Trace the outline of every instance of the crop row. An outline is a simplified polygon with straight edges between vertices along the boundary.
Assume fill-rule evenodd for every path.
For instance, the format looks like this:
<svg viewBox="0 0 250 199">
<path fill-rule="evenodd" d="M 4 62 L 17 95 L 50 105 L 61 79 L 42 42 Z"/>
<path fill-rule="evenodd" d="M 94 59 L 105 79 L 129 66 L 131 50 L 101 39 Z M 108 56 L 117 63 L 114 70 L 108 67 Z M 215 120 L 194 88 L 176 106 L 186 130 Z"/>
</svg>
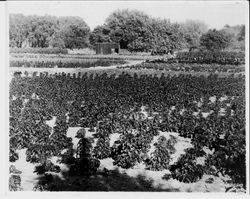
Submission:
<svg viewBox="0 0 250 199">
<path fill-rule="evenodd" d="M 11 53 L 20 53 L 37 54 L 67 54 L 68 52 L 68 50 L 67 49 L 57 48 L 10 48 L 9 51 Z"/>
<path fill-rule="evenodd" d="M 169 59 L 168 62 L 189 63 L 211 64 L 214 63 L 226 65 L 224 64 L 234 64 L 232 65 L 244 64 L 245 62 L 245 54 L 241 52 L 180 52 L 178 53 L 177 53 L 176 57 L 172 59 Z"/>
<path fill-rule="evenodd" d="M 122 64 L 126 63 L 125 61 L 121 60 L 112 60 L 100 59 L 94 60 L 88 59 L 86 60 L 82 60 L 70 62 L 69 60 L 62 60 L 52 61 L 46 60 L 47 61 L 38 60 L 40 61 L 34 60 L 10 60 L 10 67 L 23 67 L 44 68 L 52 68 L 56 67 L 61 68 L 86 68 L 100 66 L 110 66 L 116 64 Z"/>
<path fill-rule="evenodd" d="M 134 65 L 132 65 L 124 67 L 122 68 L 137 69 L 135 70 L 147 69 L 162 70 L 167 71 L 171 71 L 178 72 L 176 71 L 189 72 L 233 72 L 235 73 L 244 72 L 245 70 L 244 66 L 229 65 L 209 64 L 200 64 L 194 63 L 190 64 L 182 63 L 151 63 L 143 62 L 145 63 Z"/>
<path fill-rule="evenodd" d="M 106 55 L 98 54 L 56 54 L 34 53 L 16 53 L 12 51 L 11 52 L 10 54 L 11 58 L 21 58 L 25 59 L 30 58 L 58 58 L 62 59 L 66 58 L 79 59 L 115 59 L 134 60 L 150 60 L 163 58 L 165 56 L 155 55 L 154 56 L 147 54 L 110 54 Z"/>
</svg>

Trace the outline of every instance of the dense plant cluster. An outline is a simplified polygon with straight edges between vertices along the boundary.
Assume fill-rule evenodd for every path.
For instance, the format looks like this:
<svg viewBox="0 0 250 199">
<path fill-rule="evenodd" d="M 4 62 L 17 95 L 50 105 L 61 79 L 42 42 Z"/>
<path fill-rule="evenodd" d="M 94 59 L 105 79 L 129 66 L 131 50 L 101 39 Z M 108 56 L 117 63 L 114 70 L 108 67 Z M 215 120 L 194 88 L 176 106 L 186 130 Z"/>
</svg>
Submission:
<svg viewBox="0 0 250 199">
<path fill-rule="evenodd" d="M 186 149 L 186 154 L 182 155 L 181 156 L 176 164 L 170 166 L 171 175 L 173 178 L 178 180 L 182 182 L 189 183 L 195 182 L 200 179 L 201 179 L 206 170 L 204 166 L 196 162 L 197 157 L 204 156 L 206 152 L 202 151 L 196 150 L 192 148 L 187 150 Z"/>
<path fill-rule="evenodd" d="M 176 141 L 174 137 L 173 137 L 168 140 L 164 136 L 160 136 L 158 139 L 158 142 L 154 144 L 156 149 L 155 150 L 151 155 L 152 156 L 149 161 L 150 162 L 146 162 L 146 166 L 151 170 L 155 170 L 158 171 L 162 170 L 167 169 L 169 168 L 169 164 L 171 160 L 171 155 L 176 152 L 175 151 L 174 145 L 176 144 Z"/>
<path fill-rule="evenodd" d="M 56 155 L 61 156 L 63 161 L 71 165 L 71 174 L 91 175 L 100 165 L 99 159 L 111 158 L 114 160 L 113 164 L 125 168 L 131 168 L 140 163 L 145 163 L 149 169 L 154 170 L 170 169 L 172 178 L 185 182 L 194 182 L 201 178 L 204 173 L 229 175 L 234 182 L 245 185 L 246 172 L 245 155 L 245 75 L 220 77 L 215 75 L 203 76 L 179 75 L 158 77 L 150 75 L 131 75 L 123 73 L 118 76 L 104 74 L 82 74 L 70 76 L 63 73 L 59 75 L 49 76 L 45 74 L 22 77 L 16 72 L 10 84 L 10 161 L 15 161 L 18 157 L 17 150 L 27 148 L 28 161 L 44 163 L 50 157 Z M 176 132 L 181 136 L 190 139 L 193 148 L 189 149 L 174 164 L 170 164 L 171 156 L 174 152 L 175 139 L 159 135 L 160 131 L 167 136 L 169 132 Z M 93 140 L 86 137 L 84 132 L 80 132 L 76 135 L 80 138 L 76 151 L 76 157 L 73 157 L 72 140 L 65 135 L 69 126 L 87 128 L 94 133 L 96 144 L 93 148 Z M 56 117 L 56 123 L 52 130 L 46 123 L 52 116 Z M 115 133 L 120 134 L 111 147 L 111 136 Z M 149 153 L 153 139 L 158 139 L 151 154 Z M 65 148 L 67 155 L 60 155 Z M 211 101 L 211 96 L 215 96 L 215 101 Z M 147 116 L 142 110 L 142 106 L 147 113 Z M 198 158 L 204 159 L 199 163 Z M 203 113 L 209 113 L 205 117 Z"/>
<path fill-rule="evenodd" d="M 150 144 L 155 136 L 156 136 L 160 133 L 157 130 L 155 121 L 141 121 L 140 114 L 132 114 L 134 118 L 138 117 L 139 121 L 128 120 L 128 122 L 122 121 L 119 122 L 121 127 L 120 131 L 121 135 L 119 140 L 115 141 L 115 143 L 112 147 L 112 151 L 111 156 L 114 160 L 114 164 L 119 166 L 123 168 L 130 168 L 134 166 L 138 163 L 145 162 L 149 161 L 151 159 L 146 155 L 150 148 Z"/>
<path fill-rule="evenodd" d="M 35 167 L 35 171 L 34 172 L 41 175 L 42 174 L 46 173 L 47 172 L 56 172 L 56 173 L 60 172 L 60 167 L 58 165 L 54 165 L 50 160 L 48 160 Z"/>
<path fill-rule="evenodd" d="M 111 153 L 110 143 L 110 139 L 109 135 L 113 133 L 114 131 L 111 126 L 107 123 L 99 123 L 95 136 L 96 139 L 97 137 L 97 142 L 95 147 L 94 148 L 93 152 L 93 156 L 97 158 L 98 159 L 104 159 L 109 157 Z"/>
<path fill-rule="evenodd" d="M 85 135 L 82 135 L 77 145 L 76 156 L 75 160 L 75 164 L 70 168 L 70 173 L 74 175 L 86 175 L 88 176 L 96 172 L 98 167 L 100 166 L 100 161 L 97 159 L 93 158 L 91 153 L 92 147 L 92 141 L 84 136 Z"/>
</svg>

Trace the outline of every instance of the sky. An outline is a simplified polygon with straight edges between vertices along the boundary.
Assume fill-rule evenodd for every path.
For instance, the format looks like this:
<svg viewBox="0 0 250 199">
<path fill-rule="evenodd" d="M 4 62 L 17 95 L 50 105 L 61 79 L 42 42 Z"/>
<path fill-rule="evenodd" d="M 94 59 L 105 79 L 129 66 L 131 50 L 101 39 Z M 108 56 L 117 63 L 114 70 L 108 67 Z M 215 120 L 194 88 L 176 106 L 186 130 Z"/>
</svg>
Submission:
<svg viewBox="0 0 250 199">
<path fill-rule="evenodd" d="M 61 2 L 53 1 L 35 1 L 37 2 L 25 1 L 23 2 L 17 1 L 8 2 L 7 7 L 8 13 L 21 13 L 27 15 L 35 14 L 38 15 L 44 15 L 46 14 L 56 16 L 78 16 L 84 19 L 85 22 L 89 25 L 92 31 L 97 25 L 102 25 L 107 17 L 114 11 L 118 9 L 136 9 L 142 11 L 151 16 L 168 19 L 172 22 L 184 22 L 189 19 L 204 21 L 210 28 L 220 29 L 226 24 L 231 25 L 246 24 L 247 8 L 248 4 L 247 1 L 174 1 L 102 1 L 59 1 Z"/>
</svg>

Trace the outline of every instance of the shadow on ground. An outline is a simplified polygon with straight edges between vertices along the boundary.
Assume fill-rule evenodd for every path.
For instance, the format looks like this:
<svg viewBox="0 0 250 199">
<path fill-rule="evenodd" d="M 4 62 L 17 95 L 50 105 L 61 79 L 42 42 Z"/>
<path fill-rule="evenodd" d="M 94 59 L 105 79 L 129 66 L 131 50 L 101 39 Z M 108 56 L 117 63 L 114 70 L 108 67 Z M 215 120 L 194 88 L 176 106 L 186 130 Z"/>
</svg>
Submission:
<svg viewBox="0 0 250 199">
<path fill-rule="evenodd" d="M 178 192 L 178 189 L 163 189 L 160 187 L 153 187 L 153 180 L 148 180 L 144 175 L 139 175 L 136 177 L 130 177 L 125 173 L 121 173 L 117 168 L 116 170 L 104 171 L 106 172 L 100 171 L 93 175 L 87 177 L 85 176 L 70 176 L 66 173 L 63 174 L 65 179 L 63 180 L 58 177 L 59 176 L 46 175 L 40 178 L 39 183 L 36 190 L 45 191 L 159 191 L 174 192 Z"/>
</svg>

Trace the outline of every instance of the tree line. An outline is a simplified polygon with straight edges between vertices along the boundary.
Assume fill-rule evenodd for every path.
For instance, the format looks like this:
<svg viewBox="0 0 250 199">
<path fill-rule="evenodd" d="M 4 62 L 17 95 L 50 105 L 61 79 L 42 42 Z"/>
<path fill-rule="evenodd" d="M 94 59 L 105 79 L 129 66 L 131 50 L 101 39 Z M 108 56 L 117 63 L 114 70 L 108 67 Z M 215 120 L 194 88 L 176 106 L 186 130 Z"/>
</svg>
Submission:
<svg viewBox="0 0 250 199">
<path fill-rule="evenodd" d="M 214 51 L 227 49 L 244 51 L 245 45 L 245 25 L 239 25 L 233 26 L 225 25 L 221 30 L 211 29 L 208 30 L 208 26 L 204 22 L 192 20 L 188 20 L 183 23 L 173 23 L 166 19 L 154 18 L 141 11 L 124 9 L 126 10 L 116 10 L 107 17 L 104 24 L 96 27 L 92 31 L 85 21 L 79 17 L 58 17 L 46 15 L 42 16 L 33 15 L 27 16 L 20 14 L 10 14 L 9 29 L 10 47 L 15 47 L 19 48 L 26 47 L 41 48 L 52 47 L 67 48 L 71 49 L 78 48 L 95 48 L 96 42 L 119 42 L 121 48 L 129 50 L 131 52 L 149 52 L 159 54 L 172 53 L 177 50 L 188 49 L 191 51 L 198 48 L 198 49 Z"/>
</svg>

